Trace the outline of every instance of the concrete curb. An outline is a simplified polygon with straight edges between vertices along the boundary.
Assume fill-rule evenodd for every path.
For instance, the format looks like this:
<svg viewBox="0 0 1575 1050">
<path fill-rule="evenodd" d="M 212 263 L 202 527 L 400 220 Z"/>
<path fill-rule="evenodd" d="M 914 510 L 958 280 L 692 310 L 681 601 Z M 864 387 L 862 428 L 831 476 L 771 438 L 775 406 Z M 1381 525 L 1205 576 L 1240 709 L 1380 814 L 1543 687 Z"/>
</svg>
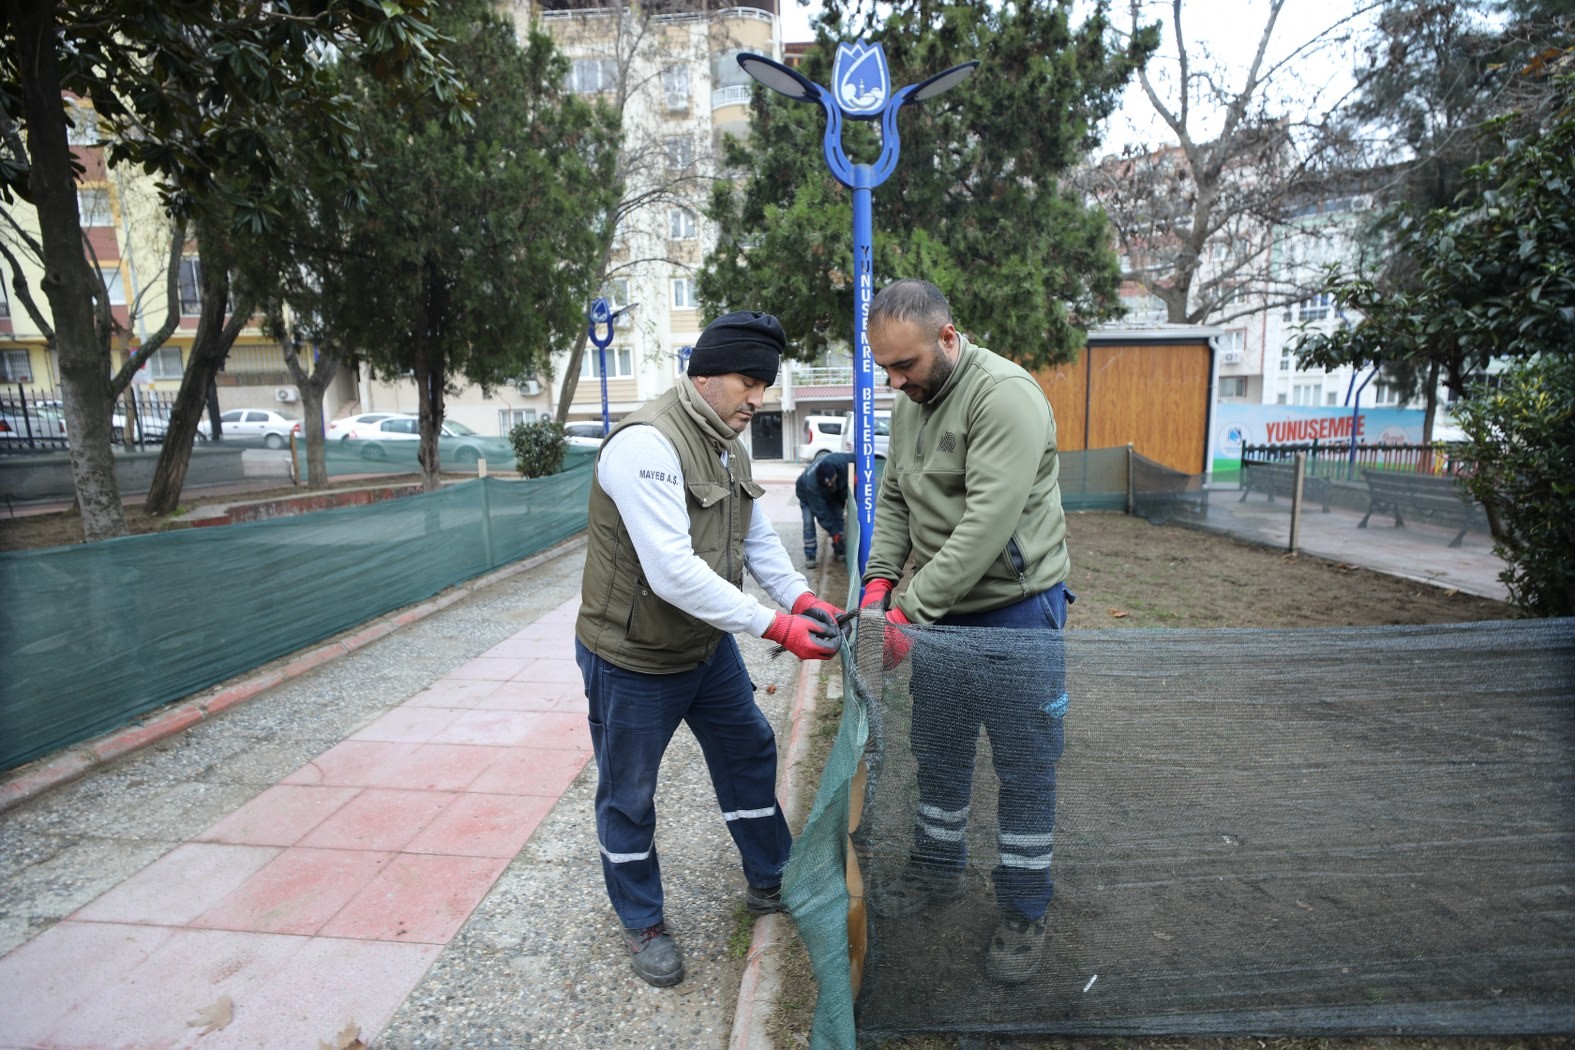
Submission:
<svg viewBox="0 0 1575 1050">
<path fill-rule="evenodd" d="M 325 664 L 341 658 L 448 607 L 493 584 L 557 558 L 586 544 L 583 532 L 547 550 L 487 574 L 467 580 L 426 601 L 379 617 L 344 637 L 290 657 L 283 666 L 220 687 L 216 692 L 179 701 L 158 710 L 146 719 L 74 747 L 6 779 L 0 786 L 0 813 L 50 789 L 76 779 L 98 767 L 141 748 L 173 736 L 206 719 Z"/>
</svg>

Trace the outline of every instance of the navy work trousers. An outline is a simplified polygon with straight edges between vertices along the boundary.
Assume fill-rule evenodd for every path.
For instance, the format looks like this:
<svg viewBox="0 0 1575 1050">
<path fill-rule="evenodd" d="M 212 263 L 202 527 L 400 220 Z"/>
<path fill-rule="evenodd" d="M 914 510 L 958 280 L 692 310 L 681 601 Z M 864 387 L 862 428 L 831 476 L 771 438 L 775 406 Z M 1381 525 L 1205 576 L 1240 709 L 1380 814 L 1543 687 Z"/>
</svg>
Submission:
<svg viewBox="0 0 1575 1050">
<path fill-rule="evenodd" d="M 954 645 L 926 644 L 921 635 L 914 647 L 912 741 L 920 796 L 914 831 L 914 860 L 945 872 L 961 872 L 967 861 L 966 833 L 979 729 L 987 731 L 999 787 L 997 804 L 999 863 L 993 874 L 997 902 L 1002 909 L 1036 920 L 1044 914 L 1054 891 L 1051 870 L 1055 816 L 1056 764 L 1064 750 L 1065 660 L 1061 634 L 1069 600 L 1062 584 L 1001 609 L 942 617 L 938 625 L 979 629 L 966 660 L 958 660 Z"/>
<path fill-rule="evenodd" d="M 726 635 L 711 658 L 690 670 L 672 674 L 651 674 L 625 670 L 607 662 L 576 641 L 576 657 L 584 679 L 589 706 L 589 725 L 599 776 L 594 808 L 604 876 L 611 903 L 625 928 L 643 929 L 663 921 L 663 898 L 659 860 L 655 844 L 656 816 L 654 800 L 661 758 L 680 722 L 687 724 L 699 742 L 730 834 L 741 855 L 744 873 L 751 886 L 770 888 L 780 884 L 792 838 L 775 796 L 777 753 L 773 730 L 754 700 L 754 689 L 734 638 Z"/>
</svg>

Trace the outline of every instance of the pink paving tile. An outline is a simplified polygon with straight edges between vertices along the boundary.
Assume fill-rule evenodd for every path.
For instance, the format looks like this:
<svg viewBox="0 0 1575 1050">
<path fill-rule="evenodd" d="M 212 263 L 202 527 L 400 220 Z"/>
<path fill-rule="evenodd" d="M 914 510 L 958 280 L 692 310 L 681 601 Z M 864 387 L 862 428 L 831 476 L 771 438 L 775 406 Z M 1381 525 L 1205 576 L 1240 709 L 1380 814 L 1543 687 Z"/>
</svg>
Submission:
<svg viewBox="0 0 1575 1050">
<path fill-rule="evenodd" d="M 545 657 L 564 658 L 573 658 L 572 634 L 561 637 L 543 637 L 515 635 L 483 653 L 483 657 L 511 657 L 531 659 Z M 559 633 L 559 629 L 555 627 L 554 634 Z"/>
<path fill-rule="evenodd" d="M 398 743 L 380 740 L 352 740 L 343 741 L 283 779 L 282 783 L 364 786 L 380 783 L 386 770 L 414 753 L 420 745 L 415 743 Z"/>
<path fill-rule="evenodd" d="M 589 759 L 588 751 L 534 748 L 516 748 L 492 766 L 469 787 L 469 791 L 516 795 L 534 795 L 558 799 L 578 775 Z"/>
<path fill-rule="evenodd" d="M 501 684 L 485 698 L 475 705 L 478 710 L 560 711 L 565 710 L 585 711 L 587 707 L 582 683 L 542 683 L 516 680 Z"/>
<path fill-rule="evenodd" d="M 199 1027 L 187 1024 L 222 996 L 230 998 L 233 1011 L 245 1010 L 251 990 L 267 982 L 307 945 L 305 938 L 254 933 L 201 930 L 178 930 L 141 963 L 124 971 L 112 982 L 81 998 L 73 1009 L 53 1027 L 46 1042 L 53 1047 L 147 1047 L 206 1046 Z"/>
<path fill-rule="evenodd" d="M 67 921 L 58 923 L 0 959 L 0 1011 L 0 1046 L 39 1046 L 58 1021 L 83 998 L 99 995 L 128 971 L 141 963 L 172 935 L 170 929 L 148 926 Z"/>
<path fill-rule="evenodd" d="M 405 707 L 438 707 L 467 708 L 474 707 L 498 687 L 498 682 L 494 680 L 441 679 L 404 702 Z"/>
<path fill-rule="evenodd" d="M 559 712 L 528 712 L 524 715 L 533 720 L 523 744 L 533 748 L 550 748 L 579 751 L 588 751 L 591 746 L 587 721 L 583 713 Z"/>
<path fill-rule="evenodd" d="M 401 849 L 456 797 L 453 793 L 385 788 L 367 788 L 300 841 L 301 846 L 334 850 L 396 851 Z"/>
<path fill-rule="evenodd" d="M 426 744 L 418 747 L 411 755 L 383 770 L 375 786 L 427 791 L 459 791 L 464 789 L 495 762 L 510 753 L 509 748 L 459 744 Z"/>
<path fill-rule="evenodd" d="M 568 684 L 583 687 L 584 677 L 577 663 L 571 656 L 567 658 L 541 658 L 532 661 L 510 680 L 516 681 Z"/>
<path fill-rule="evenodd" d="M 523 847 L 541 821 L 556 803 L 556 799 L 542 796 L 491 794 L 466 794 L 459 797 L 413 839 L 405 848 L 405 852 L 508 859 L 514 857 Z"/>
<path fill-rule="evenodd" d="M 387 864 L 393 854 L 361 850 L 312 849 L 296 846 L 284 851 L 272 862 L 190 923 L 192 927 L 276 933 L 313 934 L 352 898 Z"/>
<path fill-rule="evenodd" d="M 285 846 L 292 845 L 356 795 L 360 788 L 281 784 L 265 790 L 250 802 L 196 836 L 195 840 L 238 844 Z"/>
<path fill-rule="evenodd" d="M 259 1047 L 316 1047 L 325 1042 L 330 1045 L 347 1024 L 359 1026 L 361 1038 L 370 1045 L 442 951 L 439 945 L 314 938 L 293 958 L 291 965 L 249 993 L 245 1002 L 236 1004 L 235 1018 L 230 1026 L 201 1038 L 199 1050 L 255 1050 Z"/>
<path fill-rule="evenodd" d="M 461 708 L 441 708 L 401 706 L 386 713 L 364 728 L 351 735 L 351 740 L 380 741 L 420 744 L 430 742 L 444 730 L 468 712 Z"/>
<path fill-rule="evenodd" d="M 466 712 L 438 735 L 434 741 L 439 743 L 488 745 L 509 747 L 518 745 L 527 741 L 527 734 L 533 729 L 535 713 L 504 710 L 479 710 Z"/>
<path fill-rule="evenodd" d="M 512 678 L 520 672 L 532 660 L 524 657 L 477 657 L 450 671 L 444 678 L 450 679 L 503 681 Z"/>
<path fill-rule="evenodd" d="M 281 851 L 274 847 L 212 843 L 184 843 L 77 912 L 72 918 L 89 921 L 183 925 L 237 889 L 278 857 Z"/>
<path fill-rule="evenodd" d="M 416 943 L 445 944 L 459 930 L 508 863 L 508 859 L 469 856 L 405 855 L 398 856 L 322 929 L 322 936 Z"/>
</svg>

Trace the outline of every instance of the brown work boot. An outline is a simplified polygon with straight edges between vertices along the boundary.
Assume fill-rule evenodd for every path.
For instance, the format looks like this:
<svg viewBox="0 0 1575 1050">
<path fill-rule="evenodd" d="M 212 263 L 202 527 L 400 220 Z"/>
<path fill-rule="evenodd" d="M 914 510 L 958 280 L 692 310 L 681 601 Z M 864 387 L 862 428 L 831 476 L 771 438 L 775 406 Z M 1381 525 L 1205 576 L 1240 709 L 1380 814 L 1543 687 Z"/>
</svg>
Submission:
<svg viewBox="0 0 1575 1050">
<path fill-rule="evenodd" d="M 881 918 L 899 918 L 914 914 L 931 905 L 955 901 L 963 896 L 966 888 L 960 871 L 952 872 L 917 863 L 910 859 L 896 879 L 883 887 L 872 903 L 875 914 Z"/>
<path fill-rule="evenodd" d="M 1004 983 L 1020 983 L 1032 977 L 1041 966 L 1047 926 L 1045 918 L 1034 920 L 1012 913 L 1003 913 L 991 940 L 986 962 L 987 973 L 992 979 Z"/>
</svg>

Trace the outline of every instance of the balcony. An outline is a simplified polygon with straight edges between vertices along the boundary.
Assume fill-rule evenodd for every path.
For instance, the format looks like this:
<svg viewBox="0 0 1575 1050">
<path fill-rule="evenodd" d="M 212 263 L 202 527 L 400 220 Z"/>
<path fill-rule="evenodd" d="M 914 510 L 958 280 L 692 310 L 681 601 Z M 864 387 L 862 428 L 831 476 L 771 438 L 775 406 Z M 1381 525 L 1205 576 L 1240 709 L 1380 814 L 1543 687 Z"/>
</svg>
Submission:
<svg viewBox="0 0 1575 1050">
<path fill-rule="evenodd" d="M 747 85 L 736 85 L 713 90 L 711 94 L 712 111 L 730 106 L 748 106 L 751 95 L 751 87 Z"/>
</svg>

